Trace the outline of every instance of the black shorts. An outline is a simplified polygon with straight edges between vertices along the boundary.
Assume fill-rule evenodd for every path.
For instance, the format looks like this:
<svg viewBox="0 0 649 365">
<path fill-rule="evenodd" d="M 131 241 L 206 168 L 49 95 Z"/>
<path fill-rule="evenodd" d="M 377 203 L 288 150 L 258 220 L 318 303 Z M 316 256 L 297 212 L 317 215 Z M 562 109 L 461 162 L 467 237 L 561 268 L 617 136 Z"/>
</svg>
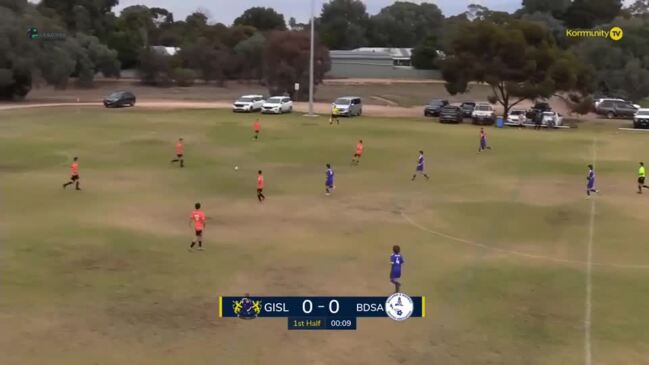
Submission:
<svg viewBox="0 0 649 365">
<path fill-rule="evenodd" d="M 182 157 L 183 159 L 183 154 L 177 154 L 177 158 L 181 159 Z"/>
<path fill-rule="evenodd" d="M 645 184 L 645 177 L 639 177 L 638 179 L 638 183 L 641 184 Z"/>
<path fill-rule="evenodd" d="M 203 232 L 202 230 L 195 230 L 195 234 L 197 237 L 201 237 Z"/>
<path fill-rule="evenodd" d="M 76 181 L 80 179 L 79 175 L 72 175 L 70 179 L 72 180 L 70 181 Z"/>
<path fill-rule="evenodd" d="M 263 189 L 259 188 L 257 189 L 257 193 L 262 193 L 263 191 Z"/>
<path fill-rule="evenodd" d="M 363 155 L 356 153 L 355 152 L 354 157 L 359 158 Z"/>
</svg>

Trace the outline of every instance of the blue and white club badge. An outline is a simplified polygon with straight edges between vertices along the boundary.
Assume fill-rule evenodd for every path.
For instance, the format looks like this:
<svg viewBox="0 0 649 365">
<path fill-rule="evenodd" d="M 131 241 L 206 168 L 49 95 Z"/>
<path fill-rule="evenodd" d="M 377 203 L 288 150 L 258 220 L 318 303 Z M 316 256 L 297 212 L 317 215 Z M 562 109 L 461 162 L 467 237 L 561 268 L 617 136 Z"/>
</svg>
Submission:
<svg viewBox="0 0 649 365">
<path fill-rule="evenodd" d="M 402 321 L 408 319 L 412 314 L 414 309 L 413 300 L 407 295 L 403 293 L 395 293 L 390 296 L 386 301 L 385 310 L 387 315 L 392 319 L 398 321 Z"/>
</svg>

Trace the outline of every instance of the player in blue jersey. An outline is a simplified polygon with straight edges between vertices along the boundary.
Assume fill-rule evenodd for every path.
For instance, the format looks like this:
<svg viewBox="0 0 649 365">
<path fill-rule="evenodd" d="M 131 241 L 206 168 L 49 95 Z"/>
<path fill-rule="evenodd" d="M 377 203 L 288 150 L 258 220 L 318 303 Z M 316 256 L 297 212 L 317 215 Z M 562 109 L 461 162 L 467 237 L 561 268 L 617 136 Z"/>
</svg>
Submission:
<svg viewBox="0 0 649 365">
<path fill-rule="evenodd" d="M 325 194 L 328 196 L 332 193 L 335 188 L 334 181 L 334 172 L 330 164 L 326 164 L 327 169 L 326 171 Z"/>
<path fill-rule="evenodd" d="M 416 171 L 414 175 L 413 173 L 412 181 L 414 181 L 418 173 L 419 174 L 423 174 L 424 177 L 428 180 L 429 180 L 429 176 L 424 172 L 424 167 L 425 163 L 424 158 L 424 153 L 421 149 L 419 152 L 419 156 L 417 162 Z"/>
<path fill-rule="evenodd" d="M 598 191 L 595 187 L 595 177 L 594 168 L 592 164 L 588 164 L 587 183 L 587 196 L 590 196 L 592 191 L 593 192 L 598 193 Z"/>
<path fill-rule="evenodd" d="M 404 261 L 400 253 L 400 247 L 397 245 L 393 245 L 393 253 L 390 258 L 391 265 L 390 280 L 395 286 L 395 293 L 398 293 L 400 290 L 401 284 L 399 280 L 401 276 L 401 267 Z"/>
<path fill-rule="evenodd" d="M 484 151 L 488 149 L 490 150 L 492 148 L 487 144 L 487 140 L 486 133 L 484 130 L 484 128 L 481 128 L 480 131 L 480 137 L 479 148 L 478 152 L 480 152 Z"/>
</svg>

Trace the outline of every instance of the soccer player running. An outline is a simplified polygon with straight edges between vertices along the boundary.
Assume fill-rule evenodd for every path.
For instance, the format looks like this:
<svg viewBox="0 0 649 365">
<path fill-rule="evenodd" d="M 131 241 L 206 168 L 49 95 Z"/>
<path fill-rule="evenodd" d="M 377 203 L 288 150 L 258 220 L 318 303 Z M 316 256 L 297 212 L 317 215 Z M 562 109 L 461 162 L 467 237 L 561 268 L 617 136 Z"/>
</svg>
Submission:
<svg viewBox="0 0 649 365">
<path fill-rule="evenodd" d="M 356 146 L 356 150 L 353 158 L 351 162 L 352 167 L 353 166 L 357 166 L 359 163 L 362 156 L 364 146 L 363 145 L 363 140 L 359 140 L 359 141 Z"/>
<path fill-rule="evenodd" d="M 253 140 L 257 141 L 259 138 L 261 129 L 261 125 L 259 119 L 256 119 L 253 125 L 254 134 L 253 139 Z"/>
<path fill-rule="evenodd" d="M 179 138 L 177 142 L 175 147 L 176 151 L 176 154 L 177 158 L 170 161 L 172 163 L 180 162 L 180 167 L 183 168 L 184 166 L 184 145 L 183 138 Z"/>
<path fill-rule="evenodd" d="M 189 223 L 193 226 L 195 233 L 195 238 L 193 239 L 189 248 L 190 252 L 195 246 L 198 242 L 198 249 L 203 251 L 202 243 L 203 233 L 205 226 L 205 213 L 201 209 L 201 203 L 195 203 L 195 208 L 190 215 L 190 219 Z"/>
<path fill-rule="evenodd" d="M 332 193 L 335 188 L 334 181 L 334 172 L 330 164 L 326 164 L 327 171 L 326 169 L 325 195 L 328 196 Z"/>
<path fill-rule="evenodd" d="M 70 185 L 75 184 L 75 190 L 81 190 L 80 185 L 79 168 L 78 157 L 74 157 L 71 166 L 71 175 L 70 180 L 66 183 L 62 184 L 64 190 L 65 189 Z"/>
<path fill-rule="evenodd" d="M 640 166 L 638 172 L 638 181 L 637 179 L 638 185 L 638 194 L 642 194 L 642 189 L 644 188 L 648 188 L 649 190 L 649 186 L 647 186 L 645 182 L 646 177 L 646 173 L 645 169 L 644 164 L 643 162 L 639 162 Z"/>
<path fill-rule="evenodd" d="M 260 203 L 262 203 L 265 199 L 265 195 L 263 194 L 264 184 L 264 178 L 261 170 L 258 171 L 257 182 L 257 197 Z"/>
<path fill-rule="evenodd" d="M 486 133 L 484 130 L 484 128 L 481 128 L 480 131 L 480 140 L 478 153 L 488 149 L 490 150 L 491 148 L 489 145 L 488 147 Z"/>
<path fill-rule="evenodd" d="M 393 252 L 390 258 L 391 267 L 390 278 L 390 282 L 395 285 L 395 293 L 401 292 L 400 291 L 401 284 L 399 280 L 401 276 L 401 267 L 404 261 L 400 253 L 400 247 L 397 245 L 393 245 Z"/>
<path fill-rule="evenodd" d="M 424 172 L 424 167 L 425 163 L 424 158 L 424 153 L 421 149 L 419 152 L 419 156 L 417 162 L 416 170 L 415 175 L 414 173 L 411 181 L 414 181 L 417 176 L 417 174 L 423 174 L 423 176 L 427 179 L 425 180 L 429 180 L 429 176 Z"/>
<path fill-rule="evenodd" d="M 587 183 L 587 194 L 588 198 L 591 194 L 591 192 L 599 193 L 597 192 L 599 192 L 595 187 L 595 175 L 594 168 L 592 164 L 588 164 Z"/>
</svg>

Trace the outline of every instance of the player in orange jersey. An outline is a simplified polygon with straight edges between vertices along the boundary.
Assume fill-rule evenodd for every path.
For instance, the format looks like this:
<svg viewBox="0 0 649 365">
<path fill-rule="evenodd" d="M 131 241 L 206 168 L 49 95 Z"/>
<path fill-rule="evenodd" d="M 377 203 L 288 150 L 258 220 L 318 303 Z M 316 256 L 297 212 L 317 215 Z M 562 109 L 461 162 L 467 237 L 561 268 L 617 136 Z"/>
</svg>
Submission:
<svg viewBox="0 0 649 365">
<path fill-rule="evenodd" d="M 201 209 L 201 203 L 195 203 L 195 210 L 191 212 L 189 224 L 193 226 L 195 233 L 195 238 L 196 239 L 192 240 L 189 250 L 193 249 L 197 242 L 198 244 L 198 249 L 201 250 L 203 249 L 202 244 L 203 233 L 205 226 L 205 213 Z"/>
<path fill-rule="evenodd" d="M 183 138 L 179 138 L 175 146 L 177 158 L 170 161 L 172 163 L 180 162 L 180 167 L 183 168 L 184 166 L 184 143 Z"/>
<path fill-rule="evenodd" d="M 254 134 L 253 138 L 255 141 L 259 139 L 259 137 L 261 129 L 261 125 L 259 119 L 256 119 L 253 125 Z"/>
<path fill-rule="evenodd" d="M 74 157 L 73 159 L 73 163 L 71 165 L 71 174 L 70 181 L 64 184 L 63 185 L 63 189 L 68 188 L 66 187 L 75 183 L 76 190 L 81 190 L 80 186 L 79 168 L 78 157 Z"/>
<path fill-rule="evenodd" d="M 257 196 L 260 203 L 264 201 L 265 199 L 265 195 L 263 194 L 264 184 L 264 178 L 261 170 L 258 171 L 257 182 Z"/>
<path fill-rule="evenodd" d="M 362 156 L 364 147 L 363 142 L 363 140 L 359 140 L 359 141 L 356 146 L 356 150 L 353 158 L 351 163 L 354 167 L 354 165 L 358 165 Z"/>
</svg>

